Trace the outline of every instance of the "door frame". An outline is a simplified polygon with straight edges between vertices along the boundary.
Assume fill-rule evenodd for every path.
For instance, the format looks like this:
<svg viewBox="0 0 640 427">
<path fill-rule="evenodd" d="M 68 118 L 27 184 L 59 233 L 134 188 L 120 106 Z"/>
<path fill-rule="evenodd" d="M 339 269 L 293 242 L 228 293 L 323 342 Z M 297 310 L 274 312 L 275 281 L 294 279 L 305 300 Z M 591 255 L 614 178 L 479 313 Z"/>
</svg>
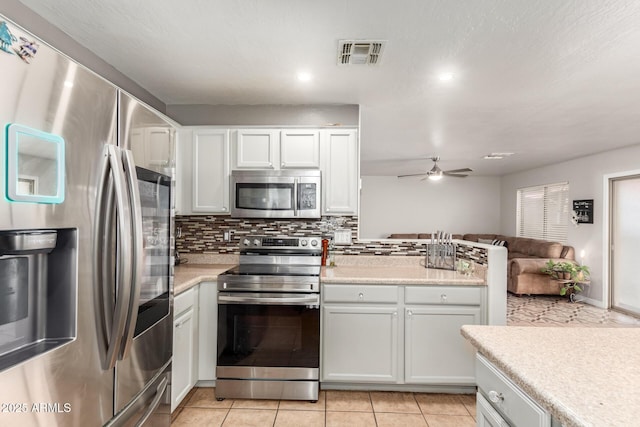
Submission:
<svg viewBox="0 0 640 427">
<path fill-rule="evenodd" d="M 603 247 L 602 254 L 603 254 L 602 275 L 602 293 L 603 308 L 611 309 L 611 273 L 611 235 L 611 186 L 613 181 L 620 178 L 625 178 L 640 175 L 640 169 L 626 171 L 613 173 L 603 175 L 603 238 L 602 243 Z"/>
</svg>

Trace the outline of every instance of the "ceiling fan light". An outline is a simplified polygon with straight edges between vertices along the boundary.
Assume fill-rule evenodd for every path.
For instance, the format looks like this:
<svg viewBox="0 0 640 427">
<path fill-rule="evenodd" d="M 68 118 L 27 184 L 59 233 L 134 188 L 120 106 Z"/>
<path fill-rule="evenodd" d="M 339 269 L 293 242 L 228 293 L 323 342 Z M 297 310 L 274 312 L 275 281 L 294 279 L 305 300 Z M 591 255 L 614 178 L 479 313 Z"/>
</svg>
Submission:
<svg viewBox="0 0 640 427">
<path fill-rule="evenodd" d="M 441 170 L 438 171 L 433 173 L 428 176 L 429 180 L 436 181 L 441 180 L 443 176 L 443 174 Z"/>
</svg>

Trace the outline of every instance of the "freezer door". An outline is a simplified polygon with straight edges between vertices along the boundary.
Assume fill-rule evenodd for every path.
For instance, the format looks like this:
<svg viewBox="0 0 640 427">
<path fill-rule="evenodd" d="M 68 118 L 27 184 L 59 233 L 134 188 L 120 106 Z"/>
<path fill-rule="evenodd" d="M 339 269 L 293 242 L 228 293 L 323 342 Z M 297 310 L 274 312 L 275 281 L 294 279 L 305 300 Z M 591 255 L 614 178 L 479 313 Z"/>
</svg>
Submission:
<svg viewBox="0 0 640 427">
<path fill-rule="evenodd" d="M 120 413 L 109 422 L 105 427 L 131 427 L 144 425 L 146 427 L 169 427 L 171 422 L 170 401 L 170 391 L 171 363 L 169 362 L 164 368 L 153 377 L 146 387 L 127 404 Z"/>
<path fill-rule="evenodd" d="M 171 361 L 172 350 L 173 314 L 169 315 L 149 329 L 133 339 L 133 343 L 128 357 L 118 362 L 116 366 L 116 412 L 120 412 L 164 369 L 166 364 Z"/>
<path fill-rule="evenodd" d="M 0 125 L 3 131 L 0 140 L 4 143 L 6 125 L 14 123 L 61 137 L 64 141 L 65 195 L 61 203 L 10 202 L 0 196 L 0 230 L 57 229 L 70 230 L 75 239 L 66 243 L 72 245 L 75 261 L 72 267 L 51 276 L 43 293 L 48 299 L 57 297 L 56 282 L 65 275 L 75 283 L 77 291 L 71 294 L 63 304 L 55 306 L 57 310 L 78 310 L 69 336 L 73 339 L 67 344 L 0 372 L 0 403 L 14 405 L 12 413 L 0 412 L 0 426 L 101 426 L 113 416 L 113 370 L 103 370 L 101 360 L 108 331 L 98 328 L 93 270 L 93 233 L 96 215 L 96 196 L 105 144 L 116 142 L 117 89 L 82 67 L 59 54 L 44 43 L 0 16 L 0 25 L 4 20 L 8 29 L 16 40 L 7 52 L 0 52 L 2 83 L 0 102 Z M 0 192 L 6 194 L 5 146 L 0 149 Z M 20 50 L 20 46 L 32 42 L 37 45 L 37 52 L 30 56 Z M 45 184 L 48 178 L 44 176 L 39 180 Z"/>
</svg>

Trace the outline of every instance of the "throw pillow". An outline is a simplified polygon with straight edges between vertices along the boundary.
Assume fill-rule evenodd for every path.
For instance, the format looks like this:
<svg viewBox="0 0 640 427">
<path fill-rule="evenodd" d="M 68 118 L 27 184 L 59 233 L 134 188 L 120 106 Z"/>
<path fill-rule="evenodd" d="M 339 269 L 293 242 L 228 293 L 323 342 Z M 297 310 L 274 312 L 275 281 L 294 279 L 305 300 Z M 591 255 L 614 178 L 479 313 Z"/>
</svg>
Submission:
<svg viewBox="0 0 640 427">
<path fill-rule="evenodd" d="M 491 241 L 491 244 L 497 246 L 501 246 L 506 247 L 508 246 L 506 241 L 502 240 L 495 239 Z"/>
<path fill-rule="evenodd" d="M 478 241 L 478 243 L 487 244 L 492 244 L 493 240 L 491 239 L 483 239 L 479 238 Z"/>
</svg>

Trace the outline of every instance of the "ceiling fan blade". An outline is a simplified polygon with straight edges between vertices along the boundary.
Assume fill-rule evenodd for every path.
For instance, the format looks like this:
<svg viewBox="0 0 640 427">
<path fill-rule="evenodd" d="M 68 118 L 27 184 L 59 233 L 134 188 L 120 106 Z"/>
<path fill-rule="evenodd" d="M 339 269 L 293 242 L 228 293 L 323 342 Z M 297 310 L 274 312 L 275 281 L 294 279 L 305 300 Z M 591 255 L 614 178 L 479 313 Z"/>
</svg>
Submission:
<svg viewBox="0 0 640 427">
<path fill-rule="evenodd" d="M 420 176 L 424 176 L 429 175 L 426 173 L 420 173 L 416 174 L 412 174 L 402 175 L 396 176 L 399 178 L 411 177 Z"/>
<path fill-rule="evenodd" d="M 456 177 L 463 178 L 469 176 L 466 174 L 461 174 L 445 172 L 442 174 L 449 177 Z"/>
<path fill-rule="evenodd" d="M 444 172 L 447 173 L 459 173 L 468 172 L 472 172 L 472 169 L 468 168 L 461 168 L 463 169 L 448 170 Z"/>
</svg>

